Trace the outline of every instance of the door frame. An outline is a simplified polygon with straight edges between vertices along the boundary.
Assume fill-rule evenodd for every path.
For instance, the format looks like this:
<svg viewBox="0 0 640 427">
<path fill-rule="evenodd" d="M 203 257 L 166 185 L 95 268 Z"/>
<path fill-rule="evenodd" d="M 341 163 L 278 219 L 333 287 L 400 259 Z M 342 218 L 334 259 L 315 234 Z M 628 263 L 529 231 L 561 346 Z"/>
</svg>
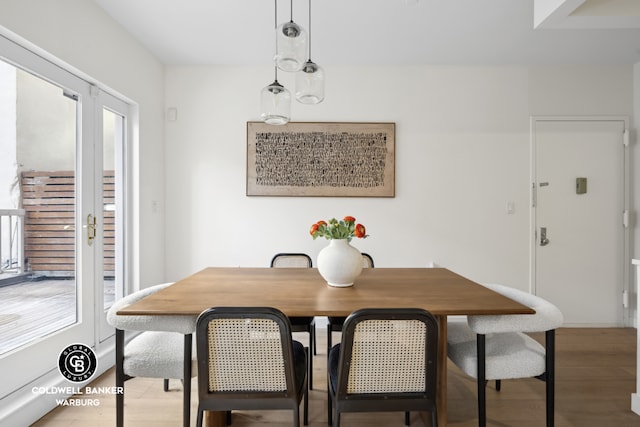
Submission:
<svg viewBox="0 0 640 427">
<path fill-rule="evenodd" d="M 126 207 L 122 217 L 122 232 L 127 238 L 121 240 L 127 257 L 122 260 L 124 271 L 123 277 L 125 292 L 137 284 L 135 279 L 138 265 L 135 253 L 138 247 L 138 239 L 132 231 L 137 222 L 138 210 L 133 197 L 137 192 L 138 178 L 135 172 L 135 159 L 137 154 L 139 107 L 133 100 L 112 89 L 4 28 L 0 24 L 0 59 L 66 89 L 72 95 L 76 95 L 80 98 L 79 108 L 81 117 L 95 117 L 95 97 L 103 93 L 115 97 L 129 106 L 129 122 L 126 133 L 127 141 L 124 151 L 124 178 L 122 200 Z M 2 357 L 3 367 L 12 367 L 12 363 L 27 368 L 33 374 L 32 378 L 13 382 L 9 394 L 0 397 L 0 425 L 29 425 L 57 406 L 56 400 L 70 397 L 70 392 L 51 394 L 41 392 L 59 387 L 70 391 L 70 384 L 59 372 L 56 358 L 61 349 L 60 345 L 49 345 L 37 354 L 24 357 L 19 350 Z M 79 319 L 87 320 L 81 326 L 87 331 L 89 339 L 83 343 L 93 348 L 97 357 L 97 367 L 94 379 L 112 367 L 115 359 L 115 340 L 112 335 L 101 341 L 98 328 L 105 314 L 96 304 L 97 290 L 92 286 L 87 286 L 78 295 L 83 300 L 78 310 Z M 94 283 L 94 275 L 90 274 L 97 258 L 95 251 L 86 249 L 86 214 L 101 211 L 95 207 L 97 203 L 95 195 L 77 202 L 76 234 L 77 244 L 83 247 L 77 259 L 77 277 L 86 273 L 90 276 L 82 281 Z M 94 161 L 81 156 L 76 161 L 76 174 L 84 174 L 80 182 L 85 185 L 95 181 Z M 92 143 L 96 126 L 78 123 L 78 132 L 87 144 Z M 71 327 L 54 334 L 67 344 L 79 342 L 74 334 L 78 327 Z M 81 84 L 71 83 L 78 79 L 82 80 Z"/>
<path fill-rule="evenodd" d="M 631 317 L 631 312 L 629 301 L 631 286 L 629 282 L 631 274 L 629 208 L 630 191 L 629 142 L 629 117 L 613 115 L 596 115 L 594 116 L 530 116 L 530 123 L 530 243 L 529 284 L 529 289 L 532 294 L 537 294 L 536 285 L 536 276 L 537 218 L 537 181 L 536 172 L 537 168 L 536 149 L 536 124 L 540 122 L 622 122 L 624 127 L 622 138 L 623 148 L 623 190 L 623 197 L 624 205 L 620 220 L 623 224 L 623 258 L 620 262 L 619 267 L 622 271 L 623 284 L 623 295 L 620 295 L 623 311 L 622 324 L 626 327 L 634 326 L 634 321 Z"/>
</svg>

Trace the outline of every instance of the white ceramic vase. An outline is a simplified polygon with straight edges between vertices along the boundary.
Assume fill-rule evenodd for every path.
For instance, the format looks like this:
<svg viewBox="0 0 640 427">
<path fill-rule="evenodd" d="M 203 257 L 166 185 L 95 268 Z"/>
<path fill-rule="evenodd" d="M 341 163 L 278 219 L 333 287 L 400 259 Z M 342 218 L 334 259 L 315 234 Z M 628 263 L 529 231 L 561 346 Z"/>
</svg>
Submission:
<svg viewBox="0 0 640 427">
<path fill-rule="evenodd" d="M 352 286 L 357 276 L 361 273 L 363 266 L 362 256 L 359 250 L 352 246 L 347 239 L 331 239 L 329 244 L 318 253 L 317 262 L 317 268 L 322 277 L 327 281 L 328 285 L 336 287 L 345 287 Z"/>
</svg>

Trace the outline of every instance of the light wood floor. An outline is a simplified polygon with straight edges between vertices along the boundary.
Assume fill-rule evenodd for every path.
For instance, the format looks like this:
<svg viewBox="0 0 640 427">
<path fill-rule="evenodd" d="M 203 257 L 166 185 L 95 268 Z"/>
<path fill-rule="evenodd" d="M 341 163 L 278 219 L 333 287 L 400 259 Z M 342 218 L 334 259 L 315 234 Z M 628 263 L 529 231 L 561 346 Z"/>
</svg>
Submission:
<svg viewBox="0 0 640 427">
<path fill-rule="evenodd" d="M 636 329 L 560 329 L 557 336 L 556 427 L 640 427 L 640 417 L 630 410 L 630 395 L 635 392 L 636 346 Z M 181 414 L 182 395 L 180 382 L 174 381 L 170 392 L 163 392 L 161 380 L 133 379 L 126 383 L 125 402 L 125 425 L 139 427 L 174 427 L 182 425 Z M 488 427 L 525 427 L 544 426 L 544 383 L 535 379 L 504 381 L 501 392 L 496 392 L 492 382 L 488 390 Z M 33 425 L 39 427 L 115 426 L 115 397 L 107 395 L 98 395 L 100 407 L 58 408 Z M 449 426 L 464 427 L 477 426 L 475 382 L 464 375 L 450 363 L 448 386 Z M 326 427 L 326 335 L 319 329 L 318 348 L 322 351 L 314 359 L 314 388 L 310 395 L 309 427 Z M 234 412 L 233 427 L 282 426 L 292 425 L 290 411 L 261 411 L 257 412 Z M 403 425 L 403 415 L 398 413 L 344 414 L 341 423 L 346 427 L 382 427 Z M 109 371 L 95 382 L 94 386 L 112 386 L 114 382 L 113 371 Z M 194 380 L 192 400 L 192 425 L 196 425 L 197 387 Z M 424 424 L 417 414 L 412 414 L 412 427 L 423 427 Z"/>
</svg>

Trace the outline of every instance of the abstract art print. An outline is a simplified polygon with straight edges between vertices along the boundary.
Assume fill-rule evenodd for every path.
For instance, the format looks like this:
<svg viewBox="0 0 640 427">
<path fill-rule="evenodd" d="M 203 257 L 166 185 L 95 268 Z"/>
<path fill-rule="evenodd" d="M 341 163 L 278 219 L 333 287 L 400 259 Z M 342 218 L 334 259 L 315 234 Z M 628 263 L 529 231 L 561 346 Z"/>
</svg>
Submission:
<svg viewBox="0 0 640 427">
<path fill-rule="evenodd" d="M 333 197 L 395 197 L 395 123 L 291 122 L 282 126 L 274 126 L 259 122 L 247 122 L 247 196 L 310 196 Z"/>
</svg>

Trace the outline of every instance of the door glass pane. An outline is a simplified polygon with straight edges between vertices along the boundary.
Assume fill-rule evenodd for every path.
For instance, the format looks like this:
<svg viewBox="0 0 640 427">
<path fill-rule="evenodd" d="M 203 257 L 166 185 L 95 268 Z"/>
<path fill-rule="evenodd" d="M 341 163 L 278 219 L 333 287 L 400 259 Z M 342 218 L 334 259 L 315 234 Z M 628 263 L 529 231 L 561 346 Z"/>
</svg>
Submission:
<svg viewBox="0 0 640 427">
<path fill-rule="evenodd" d="M 0 315 L 0 354 L 27 344 L 78 322 L 76 279 L 76 229 L 75 156 L 77 132 L 77 97 L 66 95 L 62 89 L 36 76 L 0 61 L 0 171 L 0 211 L 2 215 L 1 264 L 9 267 L 0 269 L 0 300 L 2 304 Z"/>
<path fill-rule="evenodd" d="M 103 193 L 103 234 L 103 274 L 104 296 L 103 301 L 105 310 L 111 307 L 117 296 L 121 295 L 122 283 L 122 257 L 119 256 L 122 246 L 116 230 L 121 219 L 121 209 L 120 172 L 121 156 L 124 137 L 124 117 L 109 110 L 103 108 L 103 181 L 102 185 Z"/>
</svg>

